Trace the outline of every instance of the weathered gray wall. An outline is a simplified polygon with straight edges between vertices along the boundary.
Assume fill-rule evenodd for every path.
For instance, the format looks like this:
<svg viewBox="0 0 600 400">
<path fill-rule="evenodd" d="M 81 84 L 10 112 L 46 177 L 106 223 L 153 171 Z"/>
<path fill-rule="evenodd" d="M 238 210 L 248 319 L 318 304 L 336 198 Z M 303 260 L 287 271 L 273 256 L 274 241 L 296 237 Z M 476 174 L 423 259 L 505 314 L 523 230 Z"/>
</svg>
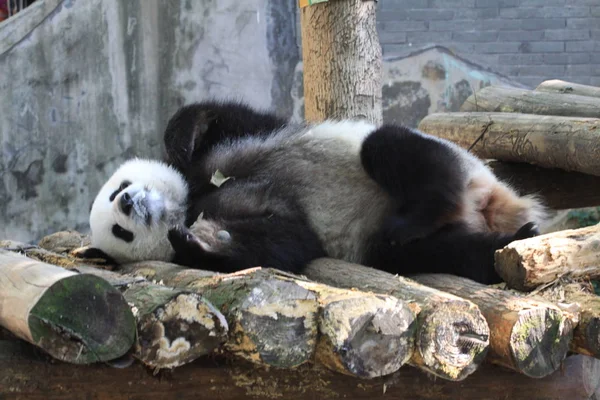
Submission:
<svg viewBox="0 0 600 400">
<path fill-rule="evenodd" d="M 168 0 L 40 0 L 31 7 L 0 25 L 0 187 L 0 237 L 31 241 L 58 229 L 73 228 L 86 231 L 90 204 L 99 187 L 119 163 L 133 155 L 158 157 L 161 153 L 161 132 L 170 116 L 180 104 L 213 95 L 243 98 L 258 106 L 275 108 L 285 115 L 291 115 L 290 77 L 298 59 L 293 20 L 295 4 L 262 0 Z"/>
<path fill-rule="evenodd" d="M 544 80 L 553 78 L 600 86 L 600 0 L 384 0 L 379 2 L 378 25 L 384 56 L 392 57 L 405 55 L 425 45 L 437 44 L 445 46 L 458 53 L 529 86 L 535 86 Z"/>
</svg>

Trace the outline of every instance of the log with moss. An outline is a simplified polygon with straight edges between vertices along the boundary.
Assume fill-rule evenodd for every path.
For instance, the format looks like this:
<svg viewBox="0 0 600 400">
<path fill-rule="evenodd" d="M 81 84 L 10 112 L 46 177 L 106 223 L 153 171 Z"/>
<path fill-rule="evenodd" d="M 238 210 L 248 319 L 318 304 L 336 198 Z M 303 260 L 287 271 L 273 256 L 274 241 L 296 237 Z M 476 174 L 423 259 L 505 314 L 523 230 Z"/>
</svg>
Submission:
<svg viewBox="0 0 600 400">
<path fill-rule="evenodd" d="M 600 358 L 600 297 L 594 293 L 594 289 L 588 280 L 580 282 L 573 282 L 563 283 L 546 288 L 536 293 L 535 296 L 539 296 L 568 309 L 575 314 L 578 322 L 574 330 L 573 337 L 570 346 L 571 351 L 577 353 Z"/>
<path fill-rule="evenodd" d="M 216 275 L 206 271 L 182 268 L 172 264 L 141 262 L 122 266 L 123 271 L 162 282 L 171 286 L 196 290 L 219 307 L 226 317 L 233 335 L 224 347 L 228 351 L 256 363 L 280 367 L 294 367 L 314 359 L 339 372 L 362 377 L 372 377 L 391 373 L 398 369 L 412 354 L 415 314 L 407 304 L 387 296 L 375 296 L 358 292 L 342 291 L 273 270 L 257 268 L 224 275 Z"/>
<path fill-rule="evenodd" d="M 600 205 L 600 177 L 578 172 L 569 172 L 554 168 L 545 168 L 523 163 L 511 163 L 489 160 L 487 164 L 498 178 L 507 182 L 521 194 L 536 194 L 542 198 L 545 206 L 553 210 L 591 207 Z"/>
<path fill-rule="evenodd" d="M 600 176 L 600 119 L 522 114 L 498 113 L 458 113 L 448 113 L 430 114 L 421 121 L 419 129 L 427 133 L 450 140 L 467 149 L 471 148 L 473 153 L 484 159 L 496 159 L 502 161 L 529 163 L 548 168 L 558 168 L 567 171 L 575 171 Z"/>
<path fill-rule="evenodd" d="M 125 355 L 135 342 L 135 320 L 130 308 L 120 292 L 103 279 L 93 275 L 76 273 L 56 266 L 40 262 L 4 249 L 0 249 L 0 324 L 17 336 L 39 347 L 52 356 L 60 360 L 73 363 L 82 364 L 112 360 Z"/>
<path fill-rule="evenodd" d="M 600 278 L 600 225 L 594 225 L 588 227 L 558 231 L 510 243 L 504 248 L 496 251 L 495 256 L 496 270 L 509 287 L 523 291 L 530 291 L 541 285 L 550 283 L 562 277 L 577 278 Z"/>
<path fill-rule="evenodd" d="M 481 89 L 467 98 L 460 108 L 461 112 L 497 112 L 531 114 L 595 118 L 600 118 L 600 99 L 592 97 L 569 94 L 562 94 L 499 86 L 489 86 Z"/>
<path fill-rule="evenodd" d="M 105 280 L 120 291 L 132 310 L 137 322 L 137 341 L 133 355 L 148 366 L 157 369 L 177 367 L 210 353 L 227 340 L 228 327 L 224 317 L 213 305 L 196 293 L 189 291 L 153 284 L 140 277 L 132 277 L 84 265 L 77 265 L 77 260 L 67 256 L 48 251 L 39 247 L 12 241 L 0 241 L 0 247 L 24 253 L 29 257 L 40 261 L 49 262 L 80 273 L 97 276 Z"/>
<path fill-rule="evenodd" d="M 538 378 L 546 376 L 557 370 L 567 355 L 573 331 L 571 316 L 564 313 L 555 305 L 548 302 L 517 295 L 510 292 L 486 286 L 465 278 L 443 274 L 424 274 L 413 277 L 420 283 L 460 296 L 477 304 L 489 324 L 490 334 L 490 351 L 487 358 L 493 362 L 513 369 L 530 377 Z"/>
<path fill-rule="evenodd" d="M 365 291 L 389 294 L 408 302 L 413 302 L 421 308 L 417 318 L 417 331 L 414 354 L 409 363 L 414 366 L 448 380 L 462 380 L 475 371 L 485 357 L 489 343 L 489 332 L 487 323 L 477 307 L 472 302 L 416 283 L 404 278 L 363 266 L 329 258 L 323 258 L 314 261 L 303 271 L 306 276 L 316 281 L 343 288 L 355 288 Z"/>
<path fill-rule="evenodd" d="M 600 87 L 586 85 L 563 81 L 556 79 L 543 81 L 534 91 L 544 92 L 564 94 L 570 94 L 582 96 L 586 96 L 600 98 Z"/>
</svg>

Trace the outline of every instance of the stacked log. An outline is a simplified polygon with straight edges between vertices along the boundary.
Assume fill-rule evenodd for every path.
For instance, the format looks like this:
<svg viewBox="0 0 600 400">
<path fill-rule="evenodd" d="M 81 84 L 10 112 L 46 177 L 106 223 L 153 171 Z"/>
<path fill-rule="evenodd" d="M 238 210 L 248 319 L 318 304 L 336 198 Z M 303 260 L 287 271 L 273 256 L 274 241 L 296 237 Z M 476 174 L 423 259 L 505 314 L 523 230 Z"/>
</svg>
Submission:
<svg viewBox="0 0 600 400">
<path fill-rule="evenodd" d="M 0 324 L 18 337 L 39 347 L 56 359 L 77 364 L 86 364 L 111 360 L 125 355 L 134 343 L 135 335 L 135 320 L 127 303 L 116 289 L 104 280 L 94 275 L 76 273 L 5 250 L 0 248 Z"/>
<path fill-rule="evenodd" d="M 490 350 L 488 358 L 490 361 L 507 367 L 531 377 L 538 378 L 546 376 L 557 370 L 566 356 L 572 336 L 573 326 L 570 316 L 563 313 L 559 307 L 550 303 L 512 294 L 506 291 L 492 288 L 464 278 L 442 274 L 425 274 L 413 277 L 420 283 L 463 297 L 477 304 L 490 326 Z"/>
<path fill-rule="evenodd" d="M 600 225 L 596 225 L 588 227 L 560 231 L 513 242 L 495 253 L 496 270 L 509 287 L 522 291 L 530 291 L 540 286 L 551 283 L 563 277 L 576 278 L 600 278 Z"/>
<path fill-rule="evenodd" d="M 411 359 L 410 364 L 445 379 L 459 381 L 475 371 L 483 360 L 488 349 L 490 333 L 486 322 L 478 308 L 471 301 L 421 285 L 414 282 L 385 272 L 335 259 L 324 258 L 313 261 L 303 272 L 311 279 L 330 285 L 349 289 L 354 288 L 367 291 L 390 294 L 400 299 L 416 303 L 421 309 L 418 315 L 415 353 Z"/>
<path fill-rule="evenodd" d="M 162 282 L 171 287 L 193 289 L 214 303 L 225 314 L 233 335 L 223 348 L 229 352 L 257 364 L 285 368 L 296 367 L 313 359 L 322 364 L 341 373 L 367 378 L 389 374 L 399 369 L 412 356 L 415 325 L 415 311 L 408 304 L 389 295 L 377 295 L 356 291 L 342 290 L 312 282 L 274 270 L 257 268 L 226 275 L 217 275 L 201 270 L 194 270 L 158 263 L 139 262 L 122 266 L 122 272 Z"/>
<path fill-rule="evenodd" d="M 210 353 L 221 345 L 227 338 L 228 326 L 223 316 L 213 305 L 196 293 L 153 284 L 142 278 L 130 277 L 85 265 L 74 266 L 76 261 L 67 257 L 38 247 L 10 241 L 0 241 L 0 248 L 21 252 L 36 260 L 50 262 L 86 276 L 94 276 L 100 278 L 119 291 L 134 315 L 137 325 L 136 343 L 132 355 L 149 367 L 154 369 L 175 368 Z M 95 318 L 96 314 L 93 310 L 86 313 L 89 318 Z M 63 313 L 70 314 L 69 308 Z"/>
<path fill-rule="evenodd" d="M 580 84 L 573 83 L 555 79 L 556 80 L 548 80 L 543 82 L 536 87 L 535 91 L 540 92 L 544 92 L 564 94 L 570 94 L 582 96 L 586 96 L 600 98 L 600 87 L 597 87 Z"/>
</svg>

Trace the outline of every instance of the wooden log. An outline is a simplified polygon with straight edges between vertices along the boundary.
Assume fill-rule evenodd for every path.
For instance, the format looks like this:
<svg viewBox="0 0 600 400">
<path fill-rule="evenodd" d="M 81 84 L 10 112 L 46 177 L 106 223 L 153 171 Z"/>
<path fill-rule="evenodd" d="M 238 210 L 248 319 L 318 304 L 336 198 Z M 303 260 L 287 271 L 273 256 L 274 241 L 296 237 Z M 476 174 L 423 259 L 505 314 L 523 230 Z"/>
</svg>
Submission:
<svg viewBox="0 0 600 400">
<path fill-rule="evenodd" d="M 600 118 L 600 99 L 593 97 L 553 93 L 508 87 L 494 86 L 489 86 L 481 89 L 467 98 L 460 108 L 461 112 L 496 112 L 546 115 L 595 118 Z"/>
<path fill-rule="evenodd" d="M 304 85 L 305 117 L 307 121 L 320 121 L 330 118 L 365 118 L 376 124 L 382 123 L 382 52 L 376 27 L 376 0 L 343 0 L 317 4 L 301 8 L 300 13 Z"/>
<path fill-rule="evenodd" d="M 134 345 L 135 335 L 135 321 L 131 311 L 122 295 L 106 281 L 96 276 L 68 271 L 58 267 L 30 259 L 0 248 L 0 324 L 17 336 L 39 347 L 57 359 L 73 363 L 82 364 L 111 360 L 122 356 Z"/>
<path fill-rule="evenodd" d="M 343 291 L 273 270 L 257 268 L 226 275 L 215 275 L 205 271 L 184 268 L 164 263 L 139 262 L 122 266 L 123 271 L 159 281 L 171 286 L 197 290 L 219 307 L 226 317 L 232 332 L 237 333 L 224 347 L 231 352 L 255 363 L 283 367 L 294 367 L 312 359 L 316 347 L 315 360 L 339 372 L 361 377 L 372 377 L 388 374 L 398 369 L 412 355 L 415 325 L 415 313 L 407 304 L 389 296 L 375 296 L 359 292 Z M 317 344 L 317 331 L 320 335 Z"/>
<path fill-rule="evenodd" d="M 508 183 L 521 194 L 536 194 L 541 197 L 546 207 L 556 210 L 591 207 L 600 205 L 600 177 L 576 172 L 569 172 L 554 168 L 545 168 L 523 163 L 511 163 L 489 160 L 487 164 L 498 178 Z"/>
<path fill-rule="evenodd" d="M 570 282 L 552 286 L 536 293 L 535 296 L 539 296 L 552 302 L 567 306 L 575 305 L 577 310 L 576 314 L 578 321 L 573 334 L 573 339 L 570 344 L 571 351 L 581 354 L 588 355 L 596 358 L 600 358 L 600 297 L 594 293 L 593 287 L 587 282 Z"/>
<path fill-rule="evenodd" d="M 502 161 L 530 163 L 548 168 L 557 168 L 569 171 L 575 171 L 600 176 L 600 119 L 590 119 L 574 117 L 544 116 L 528 114 L 493 113 L 448 113 L 430 114 L 422 120 L 419 127 L 422 131 L 454 142 L 464 148 L 472 148 L 473 153 L 484 159 L 496 159 Z"/>
<path fill-rule="evenodd" d="M 102 278 L 120 291 L 131 308 L 137 323 L 137 340 L 133 356 L 140 360 L 146 365 L 154 369 L 175 368 L 210 353 L 227 340 L 228 327 L 224 317 L 213 305 L 196 293 L 189 291 L 153 284 L 140 277 L 125 276 L 101 269 L 82 265 L 76 265 L 72 258 L 45 250 L 39 247 L 12 241 L 0 241 L 0 248 L 9 248 L 13 251 L 19 251 L 31 258 L 43 261 L 49 261 L 77 272 L 96 276 Z"/>
<path fill-rule="evenodd" d="M 45 236 L 39 241 L 38 246 L 44 249 L 52 252 L 61 254 L 64 253 L 68 253 L 77 248 L 90 245 L 91 241 L 89 236 L 73 230 L 68 230 L 66 231 L 61 231 Z"/>
<path fill-rule="evenodd" d="M 489 343 L 489 330 L 484 318 L 477 307 L 472 302 L 416 283 L 410 280 L 363 266 L 329 258 L 323 258 L 314 261 L 304 269 L 304 274 L 311 279 L 334 286 L 346 288 L 355 288 L 366 291 L 389 294 L 408 302 L 414 302 L 421 308 L 417 320 L 417 332 L 414 355 L 409 362 L 412 365 L 445 379 L 459 381 L 473 373 L 484 359 Z"/>
<path fill-rule="evenodd" d="M 123 400 L 137 399 L 154 400 L 176 398 L 180 400 L 196 400 L 200 398 L 227 400 L 253 399 L 318 400 L 340 399 L 429 400 L 452 399 L 470 400 L 497 399 L 524 400 L 589 400 L 598 397 L 599 371 L 598 360 L 580 355 L 570 357 L 565 360 L 563 369 L 547 377 L 533 380 L 523 375 L 495 365 L 485 364 L 467 379 L 459 383 L 431 378 L 417 369 L 405 368 L 393 376 L 363 380 L 332 372 L 315 365 L 306 365 L 293 369 L 265 369 L 239 362 L 232 364 L 218 358 L 202 359 L 179 368 L 172 373 L 149 374 L 143 366 L 135 364 L 125 369 L 114 369 L 104 365 L 77 366 L 59 363 L 52 364 L 31 354 L 30 347 L 18 342 L 0 343 L 0 398 L 8 400 L 59 400 L 100 399 Z"/>
<path fill-rule="evenodd" d="M 600 87 L 580 84 L 562 81 L 562 80 L 555 79 L 553 80 L 548 80 L 541 83 L 534 91 L 544 92 L 564 94 L 571 94 L 575 95 L 584 96 L 595 97 L 600 98 Z"/>
<path fill-rule="evenodd" d="M 587 227 L 554 232 L 510 243 L 504 248 L 496 251 L 495 256 L 496 270 L 509 287 L 522 291 L 530 291 L 541 285 L 550 283 L 562 277 L 579 278 L 600 278 L 600 224 Z"/>
<path fill-rule="evenodd" d="M 442 274 L 422 274 L 413 278 L 420 283 L 469 299 L 477 305 L 487 320 L 490 330 L 490 351 L 487 357 L 490 361 L 507 367 L 531 377 L 538 378 L 546 376 L 557 370 L 566 356 L 572 336 L 573 328 L 571 319 L 556 306 L 548 302 L 524 297 L 502 290 L 483 285 L 465 278 Z"/>
</svg>

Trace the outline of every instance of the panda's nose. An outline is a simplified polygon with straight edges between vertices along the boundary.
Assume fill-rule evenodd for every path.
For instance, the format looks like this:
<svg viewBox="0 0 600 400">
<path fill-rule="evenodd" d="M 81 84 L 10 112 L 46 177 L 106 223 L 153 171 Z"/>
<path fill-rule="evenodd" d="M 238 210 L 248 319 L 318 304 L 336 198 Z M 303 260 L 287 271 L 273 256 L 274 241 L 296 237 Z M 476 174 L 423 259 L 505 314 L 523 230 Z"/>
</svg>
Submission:
<svg viewBox="0 0 600 400">
<path fill-rule="evenodd" d="M 133 201 L 130 195 L 126 192 L 125 191 L 120 198 L 119 203 L 121 209 L 124 214 L 128 216 L 131 212 L 133 204 Z"/>
</svg>

